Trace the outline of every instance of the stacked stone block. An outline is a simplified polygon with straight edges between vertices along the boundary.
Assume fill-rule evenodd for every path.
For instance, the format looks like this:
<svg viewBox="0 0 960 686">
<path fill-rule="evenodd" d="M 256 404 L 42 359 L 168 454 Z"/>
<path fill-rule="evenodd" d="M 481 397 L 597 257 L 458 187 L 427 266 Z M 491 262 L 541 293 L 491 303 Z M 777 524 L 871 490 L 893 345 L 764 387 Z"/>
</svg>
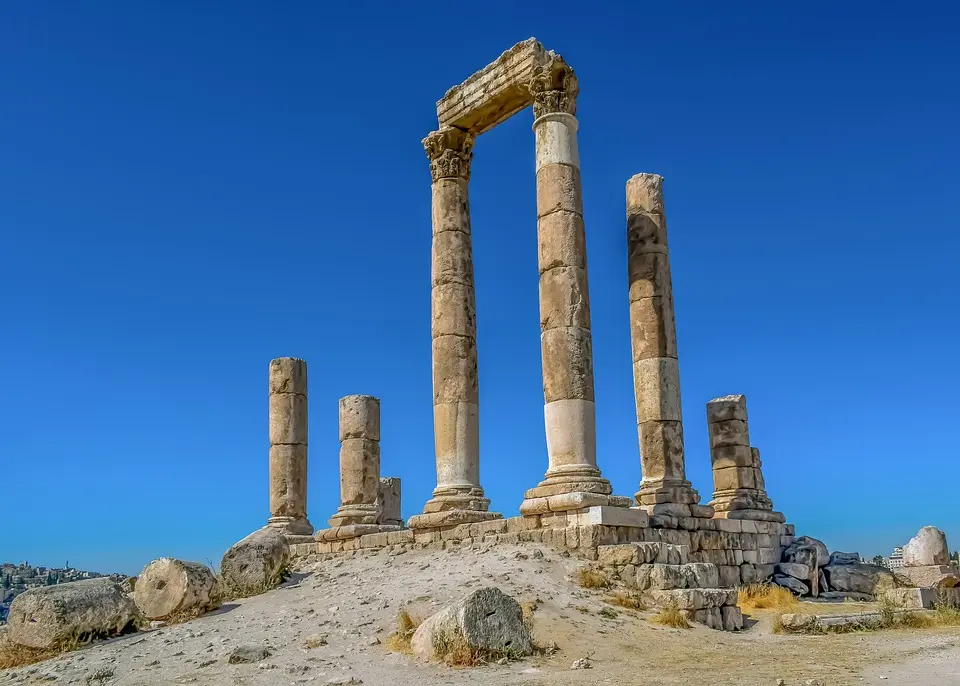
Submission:
<svg viewBox="0 0 960 686">
<path fill-rule="evenodd" d="M 711 400 L 707 404 L 708 429 L 715 490 L 711 506 L 715 509 L 717 517 L 740 519 L 754 519 L 783 522 L 783 514 L 773 512 L 772 503 L 766 493 L 762 476 L 759 450 L 750 446 L 746 400 L 744 395 L 732 395 Z"/>
<path fill-rule="evenodd" d="M 653 174 L 638 174 L 629 180 L 626 187 L 627 207 L 627 240 L 631 334 L 636 407 L 643 479 L 635 497 L 637 504 L 653 514 L 712 517 L 711 509 L 698 505 L 700 496 L 686 479 L 676 332 L 661 176 Z"/>
<path fill-rule="evenodd" d="M 380 479 L 378 498 L 377 503 L 380 510 L 379 518 L 377 523 L 382 524 L 396 526 L 402 526 L 403 522 L 401 514 L 401 479 L 397 477 L 385 477 Z"/>
<path fill-rule="evenodd" d="M 287 535 L 313 535 L 313 528 L 308 519 L 306 510 L 307 498 L 307 367 L 305 361 L 295 358 L 285 357 L 272 360 L 269 365 L 268 385 L 269 393 L 269 476 L 270 516 L 268 526 L 283 530 Z"/>
</svg>

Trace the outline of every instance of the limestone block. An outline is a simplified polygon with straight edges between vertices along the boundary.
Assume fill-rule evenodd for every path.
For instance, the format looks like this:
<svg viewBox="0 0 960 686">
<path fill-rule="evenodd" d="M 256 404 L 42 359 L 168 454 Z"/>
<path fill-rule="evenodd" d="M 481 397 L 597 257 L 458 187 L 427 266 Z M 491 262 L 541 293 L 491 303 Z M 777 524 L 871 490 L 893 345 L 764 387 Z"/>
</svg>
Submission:
<svg viewBox="0 0 960 686">
<path fill-rule="evenodd" d="M 628 256 L 629 301 L 631 304 L 655 297 L 662 297 L 670 300 L 671 311 L 673 308 L 672 297 L 672 280 L 668 255 L 662 252 L 654 252 L 636 253 L 629 251 Z"/>
<path fill-rule="evenodd" d="M 743 619 L 742 612 L 739 607 L 727 605 L 720 608 L 722 619 L 723 631 L 740 631 L 743 627 Z"/>
<path fill-rule="evenodd" d="M 590 329 L 590 310 L 586 269 L 579 267 L 557 267 L 548 271 L 542 272 L 539 283 L 541 330 L 545 330 L 561 327 L 576 327 Z"/>
<path fill-rule="evenodd" d="M 626 194 L 628 211 L 664 214 L 663 185 L 663 177 L 657 174 L 645 173 L 639 173 L 630 178 L 626 185 Z"/>
<path fill-rule="evenodd" d="M 775 574 L 773 580 L 777 585 L 790 590 L 797 595 L 804 596 L 809 594 L 810 590 L 807 584 L 791 576 L 779 574 Z"/>
<path fill-rule="evenodd" d="M 660 516 L 668 516 L 678 520 L 683 519 L 692 518 L 691 510 L 689 505 L 681 503 L 674 503 L 668 502 L 666 503 L 658 503 L 651 505 L 641 505 L 648 513 L 651 517 Z"/>
<path fill-rule="evenodd" d="M 450 284 L 459 284 L 473 287 L 475 280 L 472 252 L 472 242 L 470 233 L 460 230 L 448 230 L 434 233 L 432 242 L 431 282 L 433 287 Z"/>
<path fill-rule="evenodd" d="M 473 287 L 455 283 L 436 285 L 431 292 L 431 334 L 433 338 L 450 335 L 463 336 L 472 338 L 476 337 L 476 322 L 475 299 Z"/>
<path fill-rule="evenodd" d="M 683 572 L 682 566 L 676 565 L 654 563 L 654 564 L 638 565 L 635 583 L 637 589 L 643 592 L 650 590 L 663 590 L 684 589 L 688 587 L 688 578 Z"/>
<path fill-rule="evenodd" d="M 870 564 L 827 566 L 823 568 L 830 588 L 833 591 L 875 594 L 878 588 L 891 587 L 895 585 L 894 574 L 885 568 Z"/>
<path fill-rule="evenodd" d="M 541 338 L 542 359 L 551 363 L 543 366 L 543 381 L 545 402 L 570 399 L 594 400 L 593 365 L 591 335 L 588 329 L 573 327 L 565 327 L 543 331 Z"/>
<path fill-rule="evenodd" d="M 905 580 L 907 584 L 919 587 L 952 588 L 960 585 L 960 573 L 954 564 L 936 565 L 903 567 L 894 571 L 899 580 Z"/>
<path fill-rule="evenodd" d="M 690 562 L 681 566 L 681 570 L 686 582 L 686 588 L 716 588 L 722 585 L 720 581 L 721 578 L 720 569 L 717 565 L 698 562 Z"/>
<path fill-rule="evenodd" d="M 819 567 L 829 564 L 830 556 L 827 547 L 823 542 L 811 537 L 806 536 L 802 536 L 796 538 L 792 546 L 784 554 L 784 561 L 804 561 L 792 559 L 792 550 L 804 548 L 814 548 L 816 551 L 816 560 L 815 565 Z M 771 546 L 776 545 L 776 541 L 770 543 Z"/>
<path fill-rule="evenodd" d="M 745 446 L 749 455 L 749 461 L 741 466 L 754 466 L 747 422 L 742 420 L 719 421 L 709 424 L 710 448 L 717 448 L 727 446 Z"/>
<path fill-rule="evenodd" d="M 537 228 L 538 238 L 538 262 L 540 274 L 558 267 L 577 267 L 586 270 L 586 249 L 583 217 L 578 213 L 563 211 L 557 211 L 539 219 Z"/>
<path fill-rule="evenodd" d="M 650 358 L 633 362 L 638 424 L 653 420 L 682 421 L 680 398 L 679 369 L 676 358 Z"/>
<path fill-rule="evenodd" d="M 307 444 L 307 399 L 305 395 L 285 393 L 277 393 L 269 395 L 269 440 L 272 445 L 281 444 Z"/>
<path fill-rule="evenodd" d="M 677 358 L 677 347 L 675 317 L 672 297 L 668 295 L 638 299 L 630 302 L 630 316 L 632 351 L 634 361 L 650 358 L 668 357 Z"/>
<path fill-rule="evenodd" d="M 751 489 L 755 488 L 753 469 L 748 467 L 727 467 L 713 470 L 714 483 L 716 491 L 743 489 Z"/>
<path fill-rule="evenodd" d="M 201 563 L 183 561 L 171 558 L 160 558 L 148 564 L 141 573 L 134 588 L 134 600 L 138 608 L 147 619 L 160 620 L 171 618 L 183 619 L 197 616 L 220 606 L 219 584 L 212 570 Z"/>
<path fill-rule="evenodd" d="M 776 565 L 776 572 L 780 574 L 790 576 L 797 579 L 808 581 L 811 576 L 811 567 L 805 564 L 794 562 L 783 562 Z"/>
<path fill-rule="evenodd" d="M 340 441 L 351 439 L 369 439 L 375 441 L 380 441 L 380 399 L 367 395 L 351 395 L 340 398 L 339 403 L 339 424 L 340 430 L 339 437 Z"/>
<path fill-rule="evenodd" d="M 576 167 L 564 164 L 553 164 L 541 168 L 536 172 L 537 188 L 537 217 L 541 218 L 557 211 L 567 211 L 583 215 L 580 170 Z"/>
<path fill-rule="evenodd" d="M 227 598 L 247 597 L 257 595 L 273 588 L 280 584 L 290 556 L 289 544 L 281 532 L 268 527 L 256 531 L 232 546 L 223 556 L 220 566 L 220 579 L 222 590 Z"/>
<path fill-rule="evenodd" d="M 435 404 L 462 401 L 477 404 L 478 400 L 478 369 L 476 344 L 474 339 L 460 336 L 442 336 L 434 339 L 432 343 L 433 359 L 433 387 Z"/>
<path fill-rule="evenodd" d="M 639 527 L 646 528 L 649 524 L 649 516 L 643 509 L 603 506 L 588 507 L 585 512 L 577 514 L 577 525 L 598 525 L 628 527 Z"/>
<path fill-rule="evenodd" d="M 696 610 L 691 612 L 687 611 L 689 620 L 701 624 L 715 630 L 723 630 L 722 616 L 720 608 L 705 608 L 707 609 Z"/>
<path fill-rule="evenodd" d="M 925 526 L 903 547 L 903 558 L 905 566 L 919 566 L 942 565 L 951 564 L 945 533 L 933 526 Z"/>
<path fill-rule="evenodd" d="M 715 512 L 713 507 L 707 505 L 691 504 L 688 506 L 690 507 L 692 516 L 701 520 L 705 519 L 709 520 L 714 516 Z"/>
<path fill-rule="evenodd" d="M 7 637 L 16 645 L 37 649 L 44 649 L 70 646 L 71 642 L 90 636 L 110 637 L 135 629 L 140 616 L 132 599 L 125 594 L 120 584 L 108 578 L 95 578 L 50 586 L 30 588 L 16 597 L 10 607 L 7 625 Z"/>
<path fill-rule="evenodd" d="M 305 361 L 297 358 L 284 357 L 273 359 L 269 364 L 269 393 L 289 393 L 307 395 L 307 370 Z"/>
<path fill-rule="evenodd" d="M 380 450 L 378 441 L 364 438 L 348 438 L 341 441 L 340 456 L 341 505 L 356 505 L 360 504 L 375 505 L 379 492 Z"/>
<path fill-rule="evenodd" d="M 762 583 L 766 581 L 769 577 L 760 575 L 763 569 L 754 564 L 747 563 L 740 565 L 740 571 L 741 581 L 743 584 Z"/>
<path fill-rule="evenodd" d="M 437 459 L 438 484 L 472 484 L 479 483 L 479 428 L 478 405 L 476 401 L 436 403 L 434 407 L 434 424 L 435 452 Z"/>
<path fill-rule="evenodd" d="M 461 232 L 469 236 L 471 232 L 470 213 L 468 191 L 468 183 L 464 178 L 442 178 L 434 182 L 432 186 L 432 223 L 433 233 L 435 237 L 444 232 Z"/>
<path fill-rule="evenodd" d="M 749 446 L 739 445 L 715 447 L 711 449 L 711 461 L 713 469 L 724 469 L 734 467 L 748 468 L 753 470 L 752 463 L 752 458 Z M 753 483 L 755 483 L 756 469 L 751 474 Z"/>
<path fill-rule="evenodd" d="M 273 516 L 300 518 L 306 515 L 307 446 L 303 444 L 274 445 L 269 448 L 269 485 L 270 511 Z"/>
<path fill-rule="evenodd" d="M 577 140 L 578 123 L 576 118 L 569 113 L 560 112 L 542 115 L 534 122 L 536 170 L 554 164 L 565 164 L 573 166 L 579 169 L 580 163 Z"/>
<path fill-rule="evenodd" d="M 401 526 L 403 522 L 401 514 L 401 479 L 398 477 L 383 477 L 379 479 L 379 483 L 377 503 L 381 513 L 377 524 L 384 524 Z"/>
<path fill-rule="evenodd" d="M 684 447 L 682 422 L 678 420 L 650 420 L 638 424 L 638 432 L 644 479 L 649 480 L 670 477 L 684 474 Z"/>
<path fill-rule="evenodd" d="M 746 397 L 743 395 L 731 395 L 713 399 L 707 403 L 707 418 L 708 424 L 732 420 L 747 421 Z"/>
<path fill-rule="evenodd" d="M 674 602 L 682 610 L 696 610 L 721 607 L 725 605 L 736 605 L 737 591 L 733 589 L 692 589 L 658 590 L 652 589 L 649 593 L 657 606 L 664 606 Z"/>
<path fill-rule="evenodd" d="M 739 586 L 741 582 L 740 567 L 736 565 L 722 565 L 717 567 L 719 574 L 719 581 L 717 586 L 721 588 L 735 588 Z"/>
</svg>

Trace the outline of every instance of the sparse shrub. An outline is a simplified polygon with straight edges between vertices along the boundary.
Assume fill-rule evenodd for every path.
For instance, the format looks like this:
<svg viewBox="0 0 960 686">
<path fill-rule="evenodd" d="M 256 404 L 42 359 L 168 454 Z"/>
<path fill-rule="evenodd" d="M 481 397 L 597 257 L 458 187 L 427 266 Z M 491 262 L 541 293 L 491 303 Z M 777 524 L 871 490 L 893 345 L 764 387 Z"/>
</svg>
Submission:
<svg viewBox="0 0 960 686">
<path fill-rule="evenodd" d="M 647 606 L 642 599 L 639 593 L 628 591 L 614 591 L 611 595 L 606 598 L 606 602 L 623 608 L 640 611 L 646 610 Z"/>
<path fill-rule="evenodd" d="M 934 606 L 936 623 L 940 626 L 960 626 L 960 609 L 947 603 L 938 603 Z"/>
<path fill-rule="evenodd" d="M 539 605 L 540 603 L 539 599 L 535 599 L 530 601 L 524 601 L 520 603 L 523 625 L 527 630 L 532 632 L 533 626 L 533 614 Z"/>
<path fill-rule="evenodd" d="M 598 612 L 599 616 L 609 619 L 614 619 L 618 616 L 617 612 L 610 608 L 605 607 Z"/>
<path fill-rule="evenodd" d="M 577 579 L 579 585 L 585 589 L 608 589 L 611 585 L 609 579 L 600 571 L 586 567 L 579 568 Z"/>
<path fill-rule="evenodd" d="M 691 625 L 684 614 L 680 610 L 676 602 L 672 600 L 658 612 L 650 621 L 672 628 L 691 628 Z"/>
<path fill-rule="evenodd" d="M 522 658 L 521 653 L 508 649 L 474 649 L 469 646 L 463 636 L 459 633 L 448 634 L 440 632 L 434 635 L 434 651 L 447 666 L 460 668 L 473 667 L 498 661 L 503 659 L 512 660 Z"/>
<path fill-rule="evenodd" d="M 407 654 L 411 654 L 411 641 L 413 636 L 421 621 L 410 615 L 408 611 L 404 609 L 400 609 L 397 616 L 397 629 L 386 638 L 385 644 L 388 650 L 395 652 Z"/>
<path fill-rule="evenodd" d="M 737 604 L 742 611 L 766 609 L 788 610 L 798 605 L 799 601 L 788 589 L 772 584 L 752 584 L 740 587 L 738 591 L 738 599 Z"/>
</svg>

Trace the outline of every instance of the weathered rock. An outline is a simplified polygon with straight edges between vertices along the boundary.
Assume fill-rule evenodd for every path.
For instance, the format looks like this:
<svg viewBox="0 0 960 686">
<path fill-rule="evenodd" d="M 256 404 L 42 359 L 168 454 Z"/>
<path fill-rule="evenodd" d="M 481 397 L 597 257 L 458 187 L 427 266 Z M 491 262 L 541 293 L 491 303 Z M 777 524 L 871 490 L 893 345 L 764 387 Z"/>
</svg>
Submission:
<svg viewBox="0 0 960 686">
<path fill-rule="evenodd" d="M 259 646 L 242 645 L 234 648 L 228 656 L 227 660 L 229 664 L 246 664 L 259 662 L 272 655 L 271 651 L 265 647 Z"/>
<path fill-rule="evenodd" d="M 181 619 L 195 617 L 220 606 L 219 586 L 216 576 L 206 565 L 194 562 L 186 562 L 171 558 L 161 558 L 148 564 L 138 578 L 134 592 L 134 602 L 146 618 L 154 620 L 173 618 Z"/>
<path fill-rule="evenodd" d="M 108 578 L 97 578 L 31 589 L 17 596 L 10 608 L 8 620 L 8 638 L 15 643 L 32 648 L 54 648 L 77 641 L 114 636 L 135 629 L 140 615 L 132 599 L 125 594 L 120 584 Z"/>
<path fill-rule="evenodd" d="M 799 564 L 812 568 L 817 568 L 819 559 L 819 552 L 815 545 L 798 545 L 795 543 L 788 547 L 782 554 L 782 561 L 786 563 Z"/>
<path fill-rule="evenodd" d="M 854 565 L 829 565 L 824 568 L 829 586 L 832 591 L 861 593 L 875 595 L 877 587 L 895 586 L 894 575 L 886 568 L 870 564 L 856 564 Z"/>
<path fill-rule="evenodd" d="M 780 623 L 783 629 L 789 631 L 806 631 L 813 630 L 819 627 L 819 620 L 817 615 L 801 613 L 788 613 L 780 616 Z"/>
<path fill-rule="evenodd" d="M 775 574 L 773 580 L 775 584 L 788 589 L 798 595 L 807 595 L 809 592 L 809 587 L 801 581 L 791 576 L 780 574 Z"/>
<path fill-rule="evenodd" d="M 806 536 L 802 536 L 795 539 L 791 547 L 795 547 L 799 548 L 811 546 L 815 547 L 817 551 L 817 559 L 816 566 L 820 567 L 825 566 L 829 563 L 830 556 L 826 545 L 817 539 Z"/>
<path fill-rule="evenodd" d="M 819 578 L 819 590 L 821 597 L 824 592 L 830 591 L 829 583 L 823 570 L 825 568 L 819 568 L 818 572 Z"/>
<path fill-rule="evenodd" d="M 805 564 L 793 562 L 782 562 L 776 566 L 777 572 L 782 575 L 787 575 L 799 580 L 808 581 L 810 578 L 811 568 Z"/>
<path fill-rule="evenodd" d="M 859 553 L 851 552 L 843 552 L 835 551 L 830 555 L 829 564 L 834 566 L 838 565 L 857 564 L 861 564 L 861 559 Z"/>
<path fill-rule="evenodd" d="M 950 563 L 948 546 L 944 532 L 933 526 L 925 526 L 903 547 L 903 560 L 905 566 L 919 566 L 946 565 Z"/>
<path fill-rule="evenodd" d="M 456 643 L 461 641 L 472 650 L 499 652 L 508 652 L 515 655 L 530 655 L 532 651 L 531 637 L 528 629 L 524 626 L 521 608 L 517 601 L 492 586 L 472 592 L 464 598 L 444 608 L 424 621 L 415 632 L 411 642 L 414 655 L 421 659 L 442 658 Z"/>
<path fill-rule="evenodd" d="M 960 585 L 960 576 L 956 567 L 951 565 L 938 565 L 903 567 L 895 571 L 895 575 L 899 584 L 906 586 L 912 586 L 920 588 L 952 588 Z"/>
<path fill-rule="evenodd" d="M 290 555 L 289 546 L 283 534 L 278 530 L 268 527 L 256 531 L 232 546 L 223 556 L 220 567 L 221 587 L 224 597 L 247 597 L 259 594 L 276 587 L 283 581 Z"/>
<path fill-rule="evenodd" d="M 874 596 L 870 594 L 851 592 L 828 591 L 820 593 L 820 597 L 825 600 L 838 601 L 850 600 L 864 602 L 868 602 L 874 600 Z"/>
</svg>

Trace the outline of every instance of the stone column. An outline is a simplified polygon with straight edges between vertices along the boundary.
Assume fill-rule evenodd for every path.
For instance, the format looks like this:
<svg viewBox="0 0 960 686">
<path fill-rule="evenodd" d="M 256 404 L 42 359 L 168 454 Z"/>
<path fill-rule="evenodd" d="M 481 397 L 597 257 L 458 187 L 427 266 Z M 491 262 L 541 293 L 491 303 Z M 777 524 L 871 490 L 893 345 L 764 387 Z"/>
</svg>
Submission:
<svg viewBox="0 0 960 686">
<path fill-rule="evenodd" d="M 410 527 L 424 528 L 501 517 L 488 511 L 489 504 L 480 485 L 479 472 L 478 365 L 477 359 L 475 299 L 468 192 L 468 182 L 474 139 L 473 134 L 450 127 L 445 127 L 428 135 L 423 141 L 430 163 L 432 182 L 432 287 L 431 296 L 435 450 L 436 454 L 437 486 L 424 508 L 424 514 L 411 517 Z"/>
<path fill-rule="evenodd" d="M 329 522 L 331 527 L 365 524 L 377 524 L 381 510 L 377 504 L 380 481 L 380 400 L 369 395 L 352 395 L 341 398 L 339 403 L 340 473 L 340 506 Z"/>
<path fill-rule="evenodd" d="M 403 522 L 401 514 L 401 479 L 397 477 L 384 477 L 380 479 L 378 500 L 378 504 L 380 508 L 380 515 L 378 523 L 397 526 L 402 526 Z"/>
<path fill-rule="evenodd" d="M 307 370 L 305 361 L 295 358 L 278 358 L 271 361 L 269 367 L 269 440 L 271 445 L 269 456 L 270 507 L 271 516 L 267 524 L 293 535 L 311 535 L 314 530 L 307 517 Z"/>
<path fill-rule="evenodd" d="M 711 504 L 719 518 L 751 519 L 784 522 L 783 514 L 773 511 L 772 503 L 766 493 L 762 476 L 759 450 L 750 446 L 746 400 L 744 395 L 731 395 L 709 401 L 707 405 L 707 420 L 715 491 Z"/>
<path fill-rule="evenodd" d="M 680 516 L 711 516 L 709 509 L 696 506 L 700 497 L 686 478 L 675 321 L 661 177 L 654 174 L 637 174 L 626 185 L 627 213 L 627 243 L 632 354 L 642 475 L 639 491 L 635 496 L 637 504 L 652 514 L 662 513 Z"/>
<path fill-rule="evenodd" d="M 593 365 L 585 242 L 577 136 L 578 123 L 575 117 L 578 83 L 572 69 L 558 56 L 552 55 L 534 70 L 529 87 L 533 98 L 536 153 L 539 282 L 544 408 L 548 465 L 544 480 L 535 488 L 527 490 L 521 513 L 539 514 L 549 505 L 541 500 L 550 497 L 549 511 L 575 509 L 598 504 L 610 504 L 611 485 L 597 466 Z"/>
</svg>

